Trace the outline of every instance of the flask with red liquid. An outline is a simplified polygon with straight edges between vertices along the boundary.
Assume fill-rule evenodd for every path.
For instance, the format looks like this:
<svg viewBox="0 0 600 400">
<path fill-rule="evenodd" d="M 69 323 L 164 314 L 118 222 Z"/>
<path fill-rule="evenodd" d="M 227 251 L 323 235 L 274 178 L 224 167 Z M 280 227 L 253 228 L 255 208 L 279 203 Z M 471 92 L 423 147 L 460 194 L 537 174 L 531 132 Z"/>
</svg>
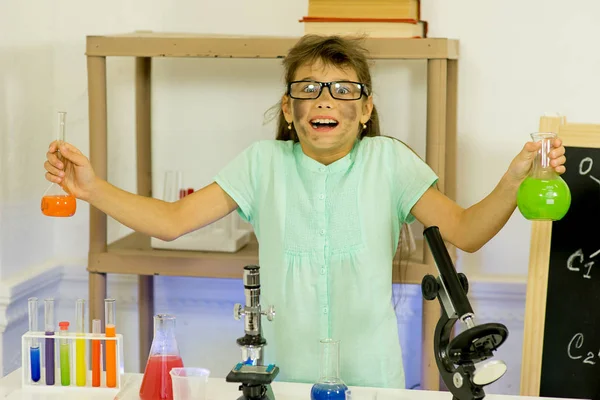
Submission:
<svg viewBox="0 0 600 400">
<path fill-rule="evenodd" d="M 149 356 L 140 389 L 139 396 L 141 400 L 173 400 L 173 394 L 170 370 L 176 367 L 184 367 L 175 336 L 175 317 L 167 314 L 159 314 L 154 317 L 154 335 Z"/>
<path fill-rule="evenodd" d="M 41 202 L 41 210 L 44 215 L 54 217 L 70 217 L 74 215 L 76 211 L 76 198 L 72 195 L 68 193 L 58 184 L 52 183 L 43 196 Z M 60 143 L 64 142 L 65 136 L 66 112 L 58 112 L 58 126 L 57 141 Z M 62 158 L 59 153 L 57 153 L 58 157 L 62 160 Z"/>
</svg>

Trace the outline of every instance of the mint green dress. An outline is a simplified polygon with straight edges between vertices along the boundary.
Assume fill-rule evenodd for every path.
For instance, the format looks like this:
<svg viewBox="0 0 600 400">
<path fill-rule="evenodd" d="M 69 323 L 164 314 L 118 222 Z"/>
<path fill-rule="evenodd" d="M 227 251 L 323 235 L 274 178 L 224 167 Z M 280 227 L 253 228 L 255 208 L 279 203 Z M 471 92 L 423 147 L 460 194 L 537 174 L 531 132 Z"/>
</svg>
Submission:
<svg viewBox="0 0 600 400">
<path fill-rule="evenodd" d="M 397 322 L 392 295 L 392 261 L 397 247 L 401 224 L 415 221 L 410 211 L 422 194 L 438 180 L 429 166 L 400 141 L 385 137 L 369 137 L 357 141 L 348 155 L 329 165 L 324 165 L 305 155 L 299 143 L 288 141 L 266 140 L 257 142 L 250 146 L 218 173 L 214 181 L 238 203 L 238 212 L 242 218 L 252 224 L 259 242 L 259 260 L 261 280 L 261 306 L 275 306 L 276 316 L 272 322 L 263 319 L 263 333 L 266 339 L 265 362 L 278 364 L 280 370 L 278 381 L 314 383 L 319 379 L 319 340 L 326 338 L 340 340 L 340 378 L 348 385 L 379 387 L 404 388 L 405 380 Z"/>
</svg>

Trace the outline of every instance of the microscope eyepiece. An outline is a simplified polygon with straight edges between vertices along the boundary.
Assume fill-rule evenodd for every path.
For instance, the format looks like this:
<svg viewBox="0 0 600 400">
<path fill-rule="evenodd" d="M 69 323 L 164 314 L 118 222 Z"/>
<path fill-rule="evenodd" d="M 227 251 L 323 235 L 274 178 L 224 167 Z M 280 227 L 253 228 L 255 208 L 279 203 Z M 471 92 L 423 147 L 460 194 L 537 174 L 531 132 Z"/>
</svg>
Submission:
<svg viewBox="0 0 600 400">
<path fill-rule="evenodd" d="M 260 267 L 256 265 L 249 265 L 244 267 L 243 278 L 244 287 L 247 289 L 260 288 L 260 276 L 259 271 Z"/>
</svg>

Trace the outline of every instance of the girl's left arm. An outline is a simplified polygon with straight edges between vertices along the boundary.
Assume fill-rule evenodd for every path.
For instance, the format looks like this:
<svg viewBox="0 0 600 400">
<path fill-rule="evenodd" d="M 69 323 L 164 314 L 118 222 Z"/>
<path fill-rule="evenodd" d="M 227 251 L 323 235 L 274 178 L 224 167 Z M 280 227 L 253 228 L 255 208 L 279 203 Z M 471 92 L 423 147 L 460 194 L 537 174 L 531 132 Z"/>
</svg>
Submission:
<svg viewBox="0 0 600 400">
<path fill-rule="evenodd" d="M 429 188 L 415 204 L 411 211 L 415 218 L 426 226 L 438 226 L 443 237 L 459 249 L 468 252 L 474 252 L 478 250 L 497 234 L 506 223 L 516 208 L 516 200 L 518 187 L 528 174 L 531 168 L 536 154 L 540 147 L 540 143 L 528 142 L 513 160 L 508 169 L 492 192 L 481 201 L 465 209 L 434 188 Z M 565 150 L 560 139 L 556 139 L 553 145 L 554 149 L 550 153 L 551 164 L 559 175 L 565 172 Z"/>
</svg>

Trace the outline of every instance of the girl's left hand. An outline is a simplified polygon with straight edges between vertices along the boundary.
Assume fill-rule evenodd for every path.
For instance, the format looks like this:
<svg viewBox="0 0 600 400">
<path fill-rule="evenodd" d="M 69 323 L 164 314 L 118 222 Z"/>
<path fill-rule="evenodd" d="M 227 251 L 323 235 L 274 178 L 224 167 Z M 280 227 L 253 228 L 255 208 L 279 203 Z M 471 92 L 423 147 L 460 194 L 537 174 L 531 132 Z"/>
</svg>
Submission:
<svg viewBox="0 0 600 400">
<path fill-rule="evenodd" d="M 527 142 L 520 153 L 514 158 L 509 167 L 508 171 L 508 175 L 519 183 L 523 181 L 527 177 L 535 159 L 535 157 L 541 146 L 541 142 Z M 561 139 L 557 138 L 553 142 L 551 151 L 549 152 L 550 164 L 559 175 L 564 173 L 566 171 L 564 164 L 566 160 L 564 147 Z"/>
</svg>

